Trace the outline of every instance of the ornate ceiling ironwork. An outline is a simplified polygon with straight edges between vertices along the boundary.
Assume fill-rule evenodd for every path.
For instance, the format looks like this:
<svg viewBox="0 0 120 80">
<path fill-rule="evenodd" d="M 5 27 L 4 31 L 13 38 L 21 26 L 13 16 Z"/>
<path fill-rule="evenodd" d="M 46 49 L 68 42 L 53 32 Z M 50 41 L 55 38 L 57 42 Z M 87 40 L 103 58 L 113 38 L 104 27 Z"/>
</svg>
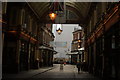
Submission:
<svg viewBox="0 0 120 80">
<path fill-rule="evenodd" d="M 74 14 L 74 16 L 79 17 L 75 19 L 77 20 L 75 21 L 80 21 L 79 22 L 79 23 L 83 21 L 81 20 L 84 20 L 88 14 L 89 9 L 91 4 L 90 2 L 65 2 L 66 6 L 66 10 L 68 10 Z M 45 22 L 49 21 L 47 17 L 50 17 L 48 16 L 50 8 L 49 5 L 50 7 L 50 3 L 48 2 L 29 2 L 29 3 L 36 13 L 38 14 L 42 21 L 47 21 Z M 68 22 L 72 22 L 72 20 L 71 18 L 70 20 L 66 21 Z M 76 20 L 73 19 L 74 21 L 73 22 Z M 46 15 L 46 19 L 45 17 Z"/>
</svg>

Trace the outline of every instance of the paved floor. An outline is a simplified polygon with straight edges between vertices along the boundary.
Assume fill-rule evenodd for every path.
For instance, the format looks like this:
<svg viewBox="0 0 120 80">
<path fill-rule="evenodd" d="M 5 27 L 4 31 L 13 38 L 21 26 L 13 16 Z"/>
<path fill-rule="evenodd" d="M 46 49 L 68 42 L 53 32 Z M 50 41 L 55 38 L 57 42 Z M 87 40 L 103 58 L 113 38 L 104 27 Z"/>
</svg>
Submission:
<svg viewBox="0 0 120 80">
<path fill-rule="evenodd" d="M 60 69 L 60 64 L 56 64 L 56 65 L 53 66 L 55 67 L 43 68 L 37 70 L 33 70 L 26 72 L 22 72 L 18 74 L 8 74 L 3 76 L 4 80 L 10 79 L 14 79 L 14 80 L 18 79 L 27 80 L 68 80 L 66 79 L 71 80 L 101 80 L 97 78 L 87 72 L 85 72 L 81 71 L 78 75 L 77 69 L 75 65 L 66 65 L 64 66 L 63 64 L 63 69 Z"/>
</svg>

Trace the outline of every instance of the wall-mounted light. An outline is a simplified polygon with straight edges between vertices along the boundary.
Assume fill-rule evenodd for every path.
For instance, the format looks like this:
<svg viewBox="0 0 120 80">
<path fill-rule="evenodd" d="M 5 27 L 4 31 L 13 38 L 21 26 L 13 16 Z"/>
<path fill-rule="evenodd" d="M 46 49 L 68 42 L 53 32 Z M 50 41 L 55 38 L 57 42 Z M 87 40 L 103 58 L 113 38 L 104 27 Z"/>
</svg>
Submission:
<svg viewBox="0 0 120 80">
<path fill-rule="evenodd" d="M 16 33 L 16 31 L 7 31 L 11 33 Z"/>
<path fill-rule="evenodd" d="M 80 48 L 80 45 L 78 45 L 78 48 Z"/>
<path fill-rule="evenodd" d="M 78 40 L 78 42 L 81 42 L 81 40 Z"/>
</svg>

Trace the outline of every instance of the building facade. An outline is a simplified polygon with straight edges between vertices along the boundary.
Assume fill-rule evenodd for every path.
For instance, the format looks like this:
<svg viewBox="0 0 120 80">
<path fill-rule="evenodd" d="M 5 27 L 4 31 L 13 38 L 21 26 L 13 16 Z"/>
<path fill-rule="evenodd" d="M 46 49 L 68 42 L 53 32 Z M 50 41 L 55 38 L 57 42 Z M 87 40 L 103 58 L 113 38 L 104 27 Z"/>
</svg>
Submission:
<svg viewBox="0 0 120 80">
<path fill-rule="evenodd" d="M 42 40 L 45 44 L 45 45 L 49 46 L 48 43 L 53 40 L 54 40 L 54 36 L 51 31 L 51 28 L 53 27 L 47 28 L 48 26 L 44 24 L 40 23 L 39 22 L 40 18 L 38 16 L 30 6 L 30 5 L 25 2 L 21 2 L 21 3 L 16 2 L 14 3 L 3 3 L 3 19 L 2 23 L 3 29 L 2 35 L 3 41 L 3 46 L 2 63 L 2 67 L 3 73 L 15 73 L 26 70 L 35 69 L 40 67 L 44 64 L 50 64 L 46 66 L 52 65 L 52 61 L 53 55 L 52 51 L 54 51 L 52 47 L 50 49 L 47 54 L 41 53 L 40 48 Z M 44 58 L 42 63 L 41 60 L 43 59 L 39 57 L 43 55 L 41 54 L 43 54 L 48 57 L 45 59 Z M 46 27 L 45 30 L 41 30 L 44 25 Z M 41 35 L 41 32 L 43 31 L 44 35 Z M 47 58 L 47 61 L 44 60 L 46 60 Z M 47 40 L 44 40 L 45 39 Z"/>
<path fill-rule="evenodd" d="M 83 47 L 83 30 L 81 29 L 76 29 L 75 27 L 73 34 L 72 46 L 71 51 L 73 54 L 71 56 L 71 63 L 74 64 L 75 64 L 80 61 L 81 63 L 83 61 L 82 52 L 78 50 Z"/>
<path fill-rule="evenodd" d="M 89 14 L 86 19 L 86 24 L 87 24 L 84 29 L 85 29 L 85 52 L 87 53 L 88 57 L 88 66 L 89 72 L 101 77 L 106 78 L 113 78 L 120 79 L 120 68 L 119 70 L 120 64 L 120 45 L 120 14 L 120 3 L 118 3 L 112 2 L 114 3 L 108 2 L 103 2 L 99 3 L 93 3 L 91 6 L 91 11 L 90 9 Z"/>
<path fill-rule="evenodd" d="M 39 63 L 41 64 L 40 67 L 45 66 L 53 66 L 53 56 L 56 52 L 53 48 L 52 44 L 51 46 L 50 43 L 51 42 L 55 41 L 54 40 L 54 36 L 52 32 L 52 24 L 47 24 L 45 25 L 40 28 L 40 34 L 41 38 L 40 39 L 39 48 L 40 52 L 39 57 L 40 62 Z"/>
</svg>

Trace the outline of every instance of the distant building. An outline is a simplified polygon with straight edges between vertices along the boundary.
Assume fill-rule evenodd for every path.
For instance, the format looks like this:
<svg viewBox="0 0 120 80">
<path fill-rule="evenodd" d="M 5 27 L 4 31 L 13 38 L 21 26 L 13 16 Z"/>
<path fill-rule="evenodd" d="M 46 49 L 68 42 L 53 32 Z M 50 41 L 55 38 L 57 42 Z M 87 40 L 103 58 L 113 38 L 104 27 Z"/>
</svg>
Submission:
<svg viewBox="0 0 120 80">
<path fill-rule="evenodd" d="M 54 52 L 53 46 L 50 45 L 50 42 L 53 41 L 54 41 L 54 36 L 52 32 L 52 24 L 45 24 L 47 25 L 43 25 L 40 29 L 39 36 L 41 36 L 39 46 L 40 53 L 37 55 L 39 55 L 39 59 L 38 57 L 39 61 L 40 67 L 45 66 L 52 66 L 53 64 L 53 54 L 57 52 L 55 50 Z"/>
<path fill-rule="evenodd" d="M 71 64 L 75 64 L 79 61 L 82 62 L 83 61 L 82 58 L 83 60 L 82 54 L 81 50 L 80 52 L 79 49 L 83 48 L 84 44 L 83 46 L 83 30 L 78 28 L 74 28 L 73 37 L 72 43 L 71 54 L 72 52 L 71 57 Z"/>
</svg>

